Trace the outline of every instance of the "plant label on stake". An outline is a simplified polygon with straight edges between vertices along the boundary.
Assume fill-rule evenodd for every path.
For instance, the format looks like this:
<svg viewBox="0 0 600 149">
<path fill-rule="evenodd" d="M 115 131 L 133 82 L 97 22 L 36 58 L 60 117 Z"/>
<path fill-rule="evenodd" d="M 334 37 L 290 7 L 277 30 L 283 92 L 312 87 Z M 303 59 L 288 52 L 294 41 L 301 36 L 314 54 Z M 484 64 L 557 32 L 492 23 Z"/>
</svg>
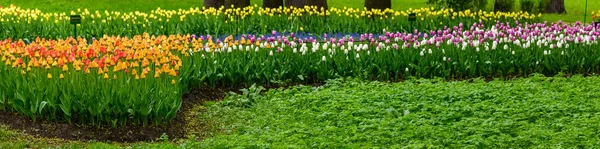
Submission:
<svg viewBox="0 0 600 149">
<path fill-rule="evenodd" d="M 74 36 L 73 36 L 76 40 L 77 38 L 77 25 L 81 23 L 81 16 L 79 15 L 71 15 L 70 18 L 70 24 L 73 24 L 74 26 Z"/>
<path fill-rule="evenodd" d="M 410 13 L 408 16 L 408 20 L 410 23 L 411 29 L 411 33 L 413 29 L 413 23 L 417 20 L 416 15 L 416 13 Z"/>
</svg>

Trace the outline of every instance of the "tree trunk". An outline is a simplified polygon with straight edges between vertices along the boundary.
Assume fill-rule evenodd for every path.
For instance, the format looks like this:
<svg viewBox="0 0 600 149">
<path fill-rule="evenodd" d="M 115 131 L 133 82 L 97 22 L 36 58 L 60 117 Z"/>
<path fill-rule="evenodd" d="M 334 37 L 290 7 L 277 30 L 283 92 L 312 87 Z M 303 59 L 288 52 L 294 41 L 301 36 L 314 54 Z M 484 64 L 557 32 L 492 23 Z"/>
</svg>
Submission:
<svg viewBox="0 0 600 149">
<path fill-rule="evenodd" d="M 385 10 L 387 8 L 391 8 L 391 0 L 365 0 L 364 7 L 368 8 L 367 9 L 367 10 L 376 9 Z"/>
<path fill-rule="evenodd" d="M 283 6 L 283 0 L 263 0 L 263 7 L 268 8 L 280 8 L 278 7 Z"/>
<path fill-rule="evenodd" d="M 515 0 L 495 0 L 494 7 L 494 11 L 497 12 L 508 12 L 512 11 L 514 4 Z"/>
<path fill-rule="evenodd" d="M 304 6 L 304 4 L 305 6 L 308 0 L 285 0 L 285 3 L 286 7 L 290 7 L 292 6 L 298 8 L 300 8 Z"/>
<path fill-rule="evenodd" d="M 328 8 L 327 0 L 286 0 L 285 3 L 287 7 L 288 7 L 292 6 L 298 8 L 302 8 L 305 6 L 316 6 L 320 9 L 322 7 L 324 7 L 326 11 Z"/>
<path fill-rule="evenodd" d="M 235 8 L 241 8 L 246 7 L 250 5 L 250 0 L 225 0 L 225 8 L 231 8 L 232 4 Z"/>
<path fill-rule="evenodd" d="M 564 1 L 565 0 L 551 0 L 549 4 L 546 7 L 546 13 L 555 13 L 562 14 L 567 13 L 565 8 Z"/>
<path fill-rule="evenodd" d="M 224 3 L 223 4 L 223 0 L 204 0 L 204 6 L 205 8 L 209 8 L 212 7 L 217 9 L 221 7 Z"/>
</svg>

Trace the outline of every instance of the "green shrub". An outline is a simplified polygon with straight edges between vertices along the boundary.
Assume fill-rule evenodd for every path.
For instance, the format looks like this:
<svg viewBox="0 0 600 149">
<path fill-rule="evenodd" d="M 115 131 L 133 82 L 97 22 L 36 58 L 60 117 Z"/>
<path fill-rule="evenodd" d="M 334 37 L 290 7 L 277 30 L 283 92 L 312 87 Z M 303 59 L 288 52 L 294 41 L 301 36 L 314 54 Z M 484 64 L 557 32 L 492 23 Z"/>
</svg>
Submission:
<svg viewBox="0 0 600 149">
<path fill-rule="evenodd" d="M 526 12 L 533 13 L 534 11 L 535 6 L 535 2 L 532 0 L 522 0 L 521 3 L 521 10 Z"/>
<path fill-rule="evenodd" d="M 538 13 L 542 13 L 546 12 L 546 6 L 548 5 L 549 1 L 550 0 L 538 0 L 538 1 L 537 5 L 538 4 L 536 8 Z"/>
</svg>

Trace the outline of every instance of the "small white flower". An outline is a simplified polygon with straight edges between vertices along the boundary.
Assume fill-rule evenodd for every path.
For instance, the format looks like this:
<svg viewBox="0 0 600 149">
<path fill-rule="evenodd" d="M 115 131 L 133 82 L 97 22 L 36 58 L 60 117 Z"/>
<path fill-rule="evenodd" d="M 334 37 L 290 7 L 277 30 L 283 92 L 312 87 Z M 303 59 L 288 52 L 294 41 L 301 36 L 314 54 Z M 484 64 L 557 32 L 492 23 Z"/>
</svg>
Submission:
<svg viewBox="0 0 600 149">
<path fill-rule="evenodd" d="M 545 49 L 543 52 L 544 55 L 548 55 L 548 53 Z"/>
<path fill-rule="evenodd" d="M 564 55 L 564 51 L 561 51 L 561 55 Z"/>
<path fill-rule="evenodd" d="M 512 51 L 512 55 L 515 55 L 515 51 Z"/>
<path fill-rule="evenodd" d="M 356 59 L 360 59 L 360 56 L 358 52 L 356 55 Z"/>
<path fill-rule="evenodd" d="M 323 56 L 322 59 L 322 61 L 326 61 L 326 56 Z"/>
<path fill-rule="evenodd" d="M 255 52 L 259 52 L 259 47 L 255 47 Z"/>
<path fill-rule="evenodd" d="M 294 48 L 293 51 L 293 53 L 297 53 L 297 48 Z"/>
<path fill-rule="evenodd" d="M 273 51 L 270 51 L 269 55 L 272 56 L 273 56 Z"/>
<path fill-rule="evenodd" d="M 508 50 L 509 46 L 508 48 L 508 45 L 505 44 L 504 46 L 504 50 Z"/>
<path fill-rule="evenodd" d="M 406 67 L 405 70 L 407 72 L 410 70 Z"/>
<path fill-rule="evenodd" d="M 428 49 L 428 53 L 431 54 L 432 54 L 432 49 Z"/>
<path fill-rule="evenodd" d="M 228 47 L 227 51 L 228 53 L 232 52 L 232 48 L 230 47 Z M 234 47 L 235 47 L 235 46 L 234 45 Z"/>
<path fill-rule="evenodd" d="M 420 56 L 424 56 L 424 51 L 421 51 L 420 54 Z"/>
<path fill-rule="evenodd" d="M 442 61 L 446 61 L 448 59 L 444 56 Z"/>
</svg>

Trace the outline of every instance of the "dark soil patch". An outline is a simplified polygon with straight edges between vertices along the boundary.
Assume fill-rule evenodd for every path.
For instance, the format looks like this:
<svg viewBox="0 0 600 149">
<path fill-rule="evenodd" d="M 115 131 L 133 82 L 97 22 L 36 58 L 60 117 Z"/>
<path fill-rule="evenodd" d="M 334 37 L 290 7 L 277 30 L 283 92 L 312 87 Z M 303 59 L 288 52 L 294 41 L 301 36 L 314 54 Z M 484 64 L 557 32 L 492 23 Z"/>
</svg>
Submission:
<svg viewBox="0 0 600 149">
<path fill-rule="evenodd" d="M 223 99 L 231 91 L 240 93 L 239 88 L 235 89 L 231 88 L 202 88 L 192 90 L 182 97 L 182 106 L 175 119 L 169 124 L 158 126 L 149 126 L 145 127 L 128 125 L 114 128 L 110 126 L 89 126 L 48 121 L 32 121 L 31 119 L 13 112 L 0 111 L 0 123 L 5 125 L 12 129 L 21 131 L 34 137 L 57 138 L 68 140 L 86 141 L 91 140 L 106 142 L 106 141 L 115 142 L 135 142 L 156 140 L 164 134 L 168 135 L 169 139 L 176 139 L 186 137 L 188 124 L 188 115 L 194 107 L 202 104 L 207 101 L 218 101 Z M 287 88 L 294 85 L 289 85 L 281 86 L 276 85 L 265 87 L 267 89 L 278 88 L 282 87 Z M 324 83 L 314 83 L 310 86 L 320 86 Z M 192 131 L 202 130 L 202 128 L 194 128 Z M 209 127 L 193 125 L 195 127 Z"/>
</svg>

